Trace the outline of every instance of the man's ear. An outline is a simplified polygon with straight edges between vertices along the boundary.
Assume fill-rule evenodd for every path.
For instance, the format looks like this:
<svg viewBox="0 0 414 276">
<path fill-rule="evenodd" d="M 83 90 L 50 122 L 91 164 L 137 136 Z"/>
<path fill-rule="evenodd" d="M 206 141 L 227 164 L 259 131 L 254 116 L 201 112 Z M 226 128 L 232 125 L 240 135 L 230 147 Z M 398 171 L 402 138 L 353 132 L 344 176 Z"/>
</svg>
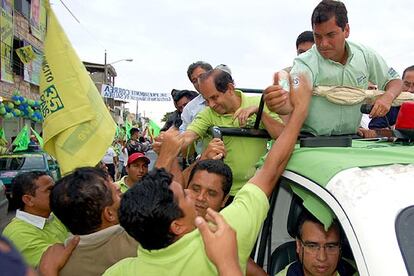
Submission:
<svg viewBox="0 0 414 276">
<path fill-rule="evenodd" d="M 177 220 L 172 221 L 170 227 L 170 231 L 177 236 L 181 236 L 185 231 L 185 228 L 180 219 L 175 219 Z"/>
<path fill-rule="evenodd" d="M 225 207 L 226 203 L 229 198 L 229 194 L 227 194 L 224 198 L 220 207 L 223 208 Z"/>
<path fill-rule="evenodd" d="M 345 34 L 345 38 L 348 38 L 350 33 L 350 28 L 348 23 L 347 23 L 344 29 Z"/>
<path fill-rule="evenodd" d="M 230 92 L 231 90 L 231 93 L 234 93 L 235 89 L 235 87 L 233 83 L 228 83 L 227 86 L 227 91 L 225 92 Z"/>
<path fill-rule="evenodd" d="M 34 203 L 33 205 L 32 198 L 34 198 L 30 195 L 25 194 L 25 195 L 22 196 L 22 200 L 25 205 L 31 207 L 33 207 Z"/>
<path fill-rule="evenodd" d="M 302 245 L 300 240 L 298 239 L 296 239 L 296 253 L 300 256 L 301 254 L 300 253 L 302 249 Z"/>
<path fill-rule="evenodd" d="M 105 208 L 104 206 L 103 215 L 102 213 L 103 219 L 104 219 L 108 222 L 112 223 L 116 221 L 117 219 L 117 214 L 115 210 L 110 206 L 106 206 Z"/>
</svg>

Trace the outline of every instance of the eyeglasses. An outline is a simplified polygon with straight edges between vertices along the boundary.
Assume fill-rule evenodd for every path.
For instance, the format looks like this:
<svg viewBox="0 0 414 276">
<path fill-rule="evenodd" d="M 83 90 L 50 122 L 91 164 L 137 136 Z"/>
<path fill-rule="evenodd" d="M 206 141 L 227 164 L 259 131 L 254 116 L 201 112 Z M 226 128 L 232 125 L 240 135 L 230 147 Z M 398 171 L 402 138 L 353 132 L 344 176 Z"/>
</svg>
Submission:
<svg viewBox="0 0 414 276">
<path fill-rule="evenodd" d="M 340 246 L 339 242 L 333 243 L 327 243 L 323 245 L 317 244 L 319 243 L 309 242 L 305 242 L 301 240 L 301 243 L 304 248 L 304 250 L 307 254 L 316 255 L 318 254 L 322 247 L 325 250 L 326 254 L 331 255 L 338 254 L 339 250 L 340 250 Z"/>
</svg>

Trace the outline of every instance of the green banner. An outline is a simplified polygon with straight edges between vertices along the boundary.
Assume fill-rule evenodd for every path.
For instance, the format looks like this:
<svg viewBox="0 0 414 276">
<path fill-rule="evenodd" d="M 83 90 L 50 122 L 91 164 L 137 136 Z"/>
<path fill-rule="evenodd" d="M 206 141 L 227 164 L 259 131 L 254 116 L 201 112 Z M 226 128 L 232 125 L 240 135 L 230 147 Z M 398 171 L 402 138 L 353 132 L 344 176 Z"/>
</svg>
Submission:
<svg viewBox="0 0 414 276">
<path fill-rule="evenodd" d="M 14 2 L 11 0 L 3 0 L 2 3 L 0 22 L 1 30 L 0 41 L 1 39 L 1 65 L 0 76 L 1 80 L 6 82 L 13 83 L 12 59 L 13 43 L 13 35 L 14 31 L 13 24 L 13 14 Z"/>
</svg>

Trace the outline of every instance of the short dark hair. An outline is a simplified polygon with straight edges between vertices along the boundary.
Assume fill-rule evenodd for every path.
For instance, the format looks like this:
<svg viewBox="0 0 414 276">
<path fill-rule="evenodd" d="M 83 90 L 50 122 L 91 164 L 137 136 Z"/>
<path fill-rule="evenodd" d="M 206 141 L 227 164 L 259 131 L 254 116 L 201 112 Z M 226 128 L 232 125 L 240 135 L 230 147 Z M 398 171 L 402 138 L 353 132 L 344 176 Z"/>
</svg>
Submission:
<svg viewBox="0 0 414 276">
<path fill-rule="evenodd" d="M 23 195 L 30 195 L 34 196 L 37 188 L 36 182 L 41 176 L 48 175 L 45 171 L 32 171 L 28 172 L 21 173 L 14 177 L 11 182 L 12 190 L 12 200 L 13 206 L 19 209 L 24 210 L 25 205 L 22 199 Z"/>
<path fill-rule="evenodd" d="M 178 202 L 170 188 L 172 181 L 172 175 L 164 169 L 155 168 L 146 175 L 124 194 L 122 198 L 119 212 L 120 224 L 127 232 L 131 236 L 140 243 L 142 247 L 148 250 L 155 250 L 165 248 L 174 242 L 176 235 L 170 231 L 170 226 L 173 221 L 184 216 L 183 212 L 180 208 Z"/>
<path fill-rule="evenodd" d="M 229 83 L 234 84 L 234 81 L 232 77 L 228 72 L 218 69 L 214 69 L 205 73 L 200 76 L 200 81 L 204 81 L 210 77 L 212 77 L 217 91 L 224 93 L 227 91 L 228 85 Z"/>
<path fill-rule="evenodd" d="M 193 99 L 197 96 L 198 96 L 198 93 L 194 91 L 190 90 L 179 90 L 173 89 L 173 90 L 171 93 L 172 97 L 174 102 L 178 102 L 181 98 L 186 97 L 191 101 Z"/>
<path fill-rule="evenodd" d="M 196 68 L 200 67 L 206 71 L 209 71 L 213 69 L 213 68 L 210 64 L 203 61 L 198 61 L 194 63 L 190 64 L 187 70 L 187 75 L 190 81 L 191 81 L 191 76 L 193 72 Z"/>
<path fill-rule="evenodd" d="M 209 173 L 213 173 L 218 175 L 221 176 L 222 180 L 222 189 L 225 197 L 230 191 L 232 185 L 233 177 L 232 172 L 230 167 L 221 160 L 213 160 L 209 159 L 211 160 L 204 160 L 199 162 L 195 165 L 191 171 L 188 182 L 191 182 L 196 172 L 201 171 L 206 171 Z"/>
<path fill-rule="evenodd" d="M 130 129 L 130 136 L 132 136 L 136 133 L 138 132 L 139 134 L 140 130 L 138 128 L 134 128 L 134 127 Z"/>
<path fill-rule="evenodd" d="M 404 71 L 402 77 L 403 80 L 404 78 L 406 73 L 410 71 L 414 71 L 414 65 L 407 67 Z"/>
<path fill-rule="evenodd" d="M 314 43 L 314 39 L 313 32 L 311 31 L 303 31 L 297 38 L 296 43 L 296 47 L 297 49 L 299 45 L 303 43 L 308 42 Z"/>
<path fill-rule="evenodd" d="M 108 174 L 101 169 L 90 167 L 78 168 L 73 172 L 59 180 L 52 190 L 50 197 L 50 206 L 52 211 L 73 234 L 78 235 L 84 235 L 96 232 L 102 226 L 102 213 L 105 207 L 113 204 L 112 191 L 107 185 L 108 178 Z"/>
<path fill-rule="evenodd" d="M 347 11 L 346 6 L 342 2 L 334 0 L 323 0 L 317 5 L 312 14 L 311 20 L 312 26 L 320 24 L 325 22 L 329 20 L 333 17 L 335 17 L 336 25 L 343 30 L 348 22 Z"/>
<path fill-rule="evenodd" d="M 323 226 L 323 224 L 312 214 L 307 210 L 305 208 L 299 216 L 297 225 L 298 225 L 297 229 L 296 238 L 300 240 L 302 240 L 303 226 L 305 222 L 309 221 Z M 342 235 L 338 220 L 334 219 L 330 227 L 329 228 L 330 230 L 333 226 L 338 231 L 340 244 L 341 242 L 342 244 Z"/>
</svg>

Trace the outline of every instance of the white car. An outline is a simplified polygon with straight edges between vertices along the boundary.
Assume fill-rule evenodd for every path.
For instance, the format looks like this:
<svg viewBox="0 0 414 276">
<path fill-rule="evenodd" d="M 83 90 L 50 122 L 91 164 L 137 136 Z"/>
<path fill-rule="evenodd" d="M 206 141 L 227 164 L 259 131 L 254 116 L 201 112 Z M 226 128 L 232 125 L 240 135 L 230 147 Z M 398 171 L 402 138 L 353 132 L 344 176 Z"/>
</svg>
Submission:
<svg viewBox="0 0 414 276">
<path fill-rule="evenodd" d="M 296 258 L 294 239 L 298 215 L 302 209 L 306 208 L 322 221 L 329 222 L 333 217 L 337 218 L 346 237 L 342 252 L 343 256 L 354 261 L 359 275 L 383 276 L 396 275 L 414 275 L 414 145 L 398 145 L 389 143 L 358 141 L 353 140 L 351 147 L 296 148 L 288 165 L 271 200 L 271 209 L 265 223 L 253 258 L 268 271 L 269 275 L 274 275 Z"/>
</svg>

